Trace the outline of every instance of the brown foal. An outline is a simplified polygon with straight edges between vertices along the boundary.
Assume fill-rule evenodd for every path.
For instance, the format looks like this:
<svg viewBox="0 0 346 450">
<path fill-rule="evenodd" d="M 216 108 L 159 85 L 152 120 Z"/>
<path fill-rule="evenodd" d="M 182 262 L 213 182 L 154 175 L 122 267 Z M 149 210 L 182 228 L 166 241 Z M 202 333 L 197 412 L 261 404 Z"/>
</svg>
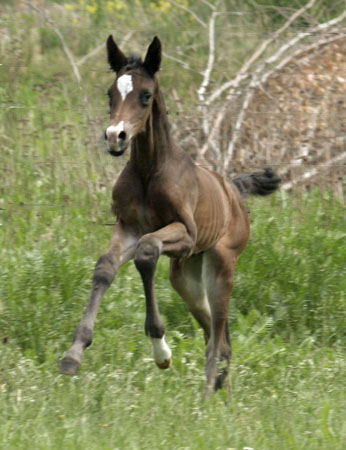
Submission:
<svg viewBox="0 0 346 450">
<path fill-rule="evenodd" d="M 158 309 L 154 286 L 154 278 L 158 259 L 162 253 L 171 257 L 170 279 L 173 286 L 187 304 L 191 312 L 203 329 L 207 345 L 206 352 L 206 368 L 207 392 L 221 388 L 228 372 L 231 350 L 228 322 L 229 301 L 233 284 L 236 260 L 249 240 L 249 218 L 242 199 L 243 193 L 266 195 L 276 191 L 280 181 L 270 169 L 248 175 L 242 175 L 229 182 L 216 173 L 196 165 L 186 153 L 175 144 L 170 135 L 166 108 L 156 75 L 161 64 L 161 44 L 158 38 L 154 38 L 143 61 L 138 57 L 123 55 L 111 36 L 107 40 L 108 60 L 117 77 L 109 90 L 111 124 L 105 133 L 109 154 L 120 157 L 130 145 L 131 156 L 113 188 L 113 208 L 117 221 L 109 248 L 96 263 L 90 299 L 82 320 L 76 331 L 73 344 L 62 360 L 61 371 L 66 374 L 75 374 L 80 366 L 84 349 L 91 344 L 96 316 L 103 296 L 115 277 L 120 266 L 132 259 L 141 275 L 144 287 L 146 302 L 145 332 L 152 342 L 154 359 L 159 368 L 165 369 L 171 365 L 171 352 L 165 340 L 165 328 Z"/>
</svg>

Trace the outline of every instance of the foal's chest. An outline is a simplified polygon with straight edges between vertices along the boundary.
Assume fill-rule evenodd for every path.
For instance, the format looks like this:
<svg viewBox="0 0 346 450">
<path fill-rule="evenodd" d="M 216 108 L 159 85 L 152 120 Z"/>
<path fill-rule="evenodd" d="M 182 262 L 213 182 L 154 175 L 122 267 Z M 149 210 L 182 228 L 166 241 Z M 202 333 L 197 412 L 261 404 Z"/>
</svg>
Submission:
<svg viewBox="0 0 346 450">
<path fill-rule="evenodd" d="M 145 190 L 140 180 L 132 177 L 126 177 L 121 174 L 113 189 L 113 211 L 119 220 L 135 229 L 141 234 L 149 233 L 157 230 L 172 222 L 174 215 L 174 209 L 171 204 L 167 195 L 162 192 L 153 184 L 148 185 Z"/>
</svg>

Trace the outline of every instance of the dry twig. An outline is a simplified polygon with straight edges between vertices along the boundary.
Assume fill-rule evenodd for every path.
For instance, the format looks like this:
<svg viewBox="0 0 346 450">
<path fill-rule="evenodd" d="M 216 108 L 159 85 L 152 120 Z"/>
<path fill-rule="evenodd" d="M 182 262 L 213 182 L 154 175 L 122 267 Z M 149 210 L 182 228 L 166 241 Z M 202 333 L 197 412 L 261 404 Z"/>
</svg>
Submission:
<svg viewBox="0 0 346 450">
<path fill-rule="evenodd" d="M 346 152 L 343 152 L 343 153 L 327 161 L 327 164 L 322 164 L 304 173 L 302 176 L 295 179 L 289 182 L 284 183 L 281 187 L 282 190 L 286 191 L 290 191 L 293 187 L 302 182 L 314 177 L 315 176 L 319 174 L 321 170 L 326 170 L 326 169 L 343 160 L 346 159 Z"/>
<path fill-rule="evenodd" d="M 37 12 L 44 17 L 47 22 L 51 25 L 54 31 L 58 36 L 61 42 L 64 51 L 72 67 L 73 72 L 79 84 L 80 84 L 82 78 L 80 74 L 79 70 L 71 52 L 64 38 L 64 37 L 55 23 L 49 16 L 48 12 L 38 7 L 28 0 L 25 0 L 25 4 L 26 4 Z"/>
<path fill-rule="evenodd" d="M 218 113 L 212 125 L 207 139 L 201 150 L 201 154 L 204 155 L 215 136 L 219 131 L 222 122 L 225 116 L 230 101 L 231 101 L 236 89 L 237 89 L 242 81 L 249 76 L 249 70 L 253 63 L 259 59 L 264 53 L 272 42 L 278 39 L 278 37 L 286 31 L 293 22 L 315 4 L 315 0 L 311 0 L 306 5 L 298 10 L 286 21 L 284 25 L 280 28 L 261 44 L 248 60 L 244 64 L 236 75 L 234 79 L 227 83 L 217 90 L 218 94 L 217 95 L 213 94 L 213 101 L 226 90 L 229 89 L 229 91 L 225 101 Z M 208 106 L 211 101 L 209 97 Z"/>
</svg>

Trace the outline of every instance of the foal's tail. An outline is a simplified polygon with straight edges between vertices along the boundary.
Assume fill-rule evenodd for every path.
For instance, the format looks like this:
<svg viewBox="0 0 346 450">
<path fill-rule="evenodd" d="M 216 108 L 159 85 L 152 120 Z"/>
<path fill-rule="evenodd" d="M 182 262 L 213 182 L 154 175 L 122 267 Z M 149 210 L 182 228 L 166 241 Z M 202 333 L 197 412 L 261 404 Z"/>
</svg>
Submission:
<svg viewBox="0 0 346 450">
<path fill-rule="evenodd" d="M 232 180 L 232 183 L 235 184 L 238 189 L 243 196 L 248 195 L 246 194 L 265 196 L 271 194 L 277 190 L 281 181 L 281 180 L 275 173 L 271 168 L 267 168 L 262 171 L 249 174 L 243 174 L 236 177 Z"/>
</svg>

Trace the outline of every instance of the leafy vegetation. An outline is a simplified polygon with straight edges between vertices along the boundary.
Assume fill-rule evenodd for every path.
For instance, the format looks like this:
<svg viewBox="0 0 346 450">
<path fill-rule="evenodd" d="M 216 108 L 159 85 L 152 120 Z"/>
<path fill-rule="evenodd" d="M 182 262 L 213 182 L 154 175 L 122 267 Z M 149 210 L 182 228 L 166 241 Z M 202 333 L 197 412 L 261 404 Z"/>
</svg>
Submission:
<svg viewBox="0 0 346 450">
<path fill-rule="evenodd" d="M 296 197 L 279 194 L 269 199 L 248 200 L 252 225 L 251 241 L 239 260 L 230 312 L 233 347 L 231 394 L 223 390 L 202 406 L 201 400 L 204 382 L 204 340 L 201 332 L 168 282 L 168 259 L 161 258 L 156 281 L 160 308 L 167 327 L 167 338 L 173 351 L 173 368 L 163 372 L 156 368 L 150 356 L 151 347 L 143 332 L 144 296 L 139 276 L 131 262 L 124 266 L 104 299 L 98 318 L 93 345 L 86 352 L 81 371 L 77 376 L 66 377 L 59 375 L 59 361 L 69 345 L 88 298 L 93 267 L 97 258 L 107 247 L 112 228 L 103 224 L 113 221 L 110 211 L 110 190 L 124 160 L 114 160 L 104 154 L 101 142 L 102 131 L 107 123 L 106 90 L 113 76 L 105 69 L 105 56 L 102 52 L 79 66 L 82 82 L 78 83 L 62 49 L 60 39 L 52 27 L 31 8 L 16 9 L 14 1 L 0 5 L 2 65 L 0 69 L 0 168 L 2 175 L 0 189 L 0 439 L 1 449 L 161 449 L 332 449 L 342 449 L 346 438 L 345 413 L 345 345 L 344 208 L 341 200 L 326 192 L 315 191 Z M 140 47 L 151 39 L 154 27 L 160 27 L 169 53 L 177 46 L 196 42 L 198 29 L 192 16 L 180 7 L 162 16 L 165 2 L 156 2 L 149 17 L 150 2 L 70 2 L 48 11 L 62 30 L 77 60 L 103 41 L 116 22 L 118 37 L 127 34 L 127 28 L 135 28 L 132 45 Z M 201 81 L 199 71 L 204 67 L 203 42 L 191 50 L 191 63 L 197 70 L 183 72 L 177 87 L 177 63 L 166 58 L 161 83 L 172 112 L 178 111 L 170 87 L 175 86 L 187 103 L 192 96 L 190 87 Z M 119 7 L 123 4 L 132 11 L 103 12 L 97 19 L 92 7 Z M 252 43 L 250 38 L 234 44 L 241 58 Z M 202 18 L 207 5 L 204 1 L 199 12 Z M 188 8 L 190 2 L 176 2 Z M 172 33 L 179 26 L 179 35 Z"/>
</svg>

